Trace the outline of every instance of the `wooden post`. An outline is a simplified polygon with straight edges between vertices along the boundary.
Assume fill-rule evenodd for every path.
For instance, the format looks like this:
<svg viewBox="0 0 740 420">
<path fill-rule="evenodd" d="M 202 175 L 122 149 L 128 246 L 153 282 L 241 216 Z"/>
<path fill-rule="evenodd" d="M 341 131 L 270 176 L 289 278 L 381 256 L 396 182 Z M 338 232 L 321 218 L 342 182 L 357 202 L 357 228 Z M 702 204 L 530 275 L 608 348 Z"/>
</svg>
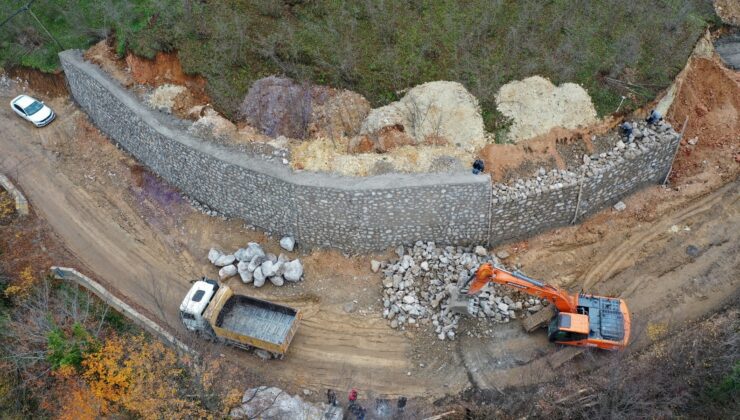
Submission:
<svg viewBox="0 0 740 420">
<path fill-rule="evenodd" d="M 681 130 L 676 148 L 673 157 L 671 161 L 671 164 L 663 182 L 662 185 L 666 185 L 668 181 L 670 174 L 671 174 L 673 165 L 677 156 L 678 151 L 680 148 L 680 143 L 683 137 L 688 121 L 688 115 L 687 115 L 683 124 L 682 130 Z"/>
<path fill-rule="evenodd" d="M 582 171 L 580 180 L 579 185 L 579 189 L 577 199 L 577 203 L 573 219 L 570 224 L 575 224 L 578 217 L 579 210 L 582 196 L 582 189 L 585 177 L 586 171 L 585 167 Z"/>
</svg>

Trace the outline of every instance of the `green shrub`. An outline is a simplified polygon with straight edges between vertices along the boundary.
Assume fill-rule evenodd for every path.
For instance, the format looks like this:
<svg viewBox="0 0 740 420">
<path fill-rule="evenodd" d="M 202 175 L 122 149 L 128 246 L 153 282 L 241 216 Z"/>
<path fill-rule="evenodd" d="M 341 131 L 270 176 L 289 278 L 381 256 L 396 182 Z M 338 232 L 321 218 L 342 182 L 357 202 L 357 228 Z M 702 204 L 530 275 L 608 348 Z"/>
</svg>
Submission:
<svg viewBox="0 0 740 420">
<path fill-rule="evenodd" d="M 226 0 L 218 2 L 159 0 L 139 0 L 131 2 L 66 0 L 33 4 L 33 9 L 66 48 L 83 48 L 114 30 L 118 39 L 117 50 L 120 55 L 127 48 L 150 59 L 159 51 L 178 50 L 185 72 L 204 75 L 209 81 L 207 89 L 217 108 L 232 117 L 253 80 L 275 73 L 358 91 L 377 106 L 397 99 L 400 91 L 431 80 L 454 80 L 463 83 L 480 101 L 487 130 L 498 132 L 507 127 L 495 111 L 495 94 L 502 84 L 537 74 L 550 78 L 554 83 L 573 82 L 582 84 L 589 92 L 600 115 L 615 111 L 623 95 L 629 98 L 621 107 L 625 112 L 642 105 L 667 86 L 683 66 L 695 42 L 708 24 L 717 23 L 710 0 L 627 2 L 616 0 L 536 0 L 504 1 L 477 0 L 337 1 Z M 56 47 L 25 13 L 13 19 L 7 31 L 0 32 L 0 45 L 10 41 L 13 46 L 0 50 L 0 64 L 20 63 L 47 71 L 57 67 Z M 7 16 L 18 5 L 5 3 L 0 9 Z"/>
<path fill-rule="evenodd" d="M 73 324 L 70 332 L 65 332 L 57 326 L 47 334 L 47 360 L 53 369 L 57 369 L 64 366 L 80 367 L 85 354 L 96 349 L 97 344 L 95 340 L 85 328 L 81 324 L 77 322 Z"/>
</svg>

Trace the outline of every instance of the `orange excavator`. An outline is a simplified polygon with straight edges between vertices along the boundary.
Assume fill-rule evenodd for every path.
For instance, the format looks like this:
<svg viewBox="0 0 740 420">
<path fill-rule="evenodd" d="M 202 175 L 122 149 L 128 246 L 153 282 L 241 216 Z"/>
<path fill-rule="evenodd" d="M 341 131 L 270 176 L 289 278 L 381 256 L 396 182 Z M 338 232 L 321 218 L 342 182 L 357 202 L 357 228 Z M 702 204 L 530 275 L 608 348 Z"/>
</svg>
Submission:
<svg viewBox="0 0 740 420">
<path fill-rule="evenodd" d="M 542 283 L 517 272 L 510 272 L 489 263 L 480 266 L 475 275 L 469 281 L 468 296 L 477 293 L 489 282 L 513 287 L 527 294 L 549 300 L 557 310 L 548 324 L 548 336 L 550 341 L 565 345 L 584 347 L 595 347 L 608 350 L 619 350 L 625 348 L 628 343 L 630 334 L 630 316 L 625 302 L 621 299 L 583 294 L 572 295 L 560 288 Z"/>
</svg>

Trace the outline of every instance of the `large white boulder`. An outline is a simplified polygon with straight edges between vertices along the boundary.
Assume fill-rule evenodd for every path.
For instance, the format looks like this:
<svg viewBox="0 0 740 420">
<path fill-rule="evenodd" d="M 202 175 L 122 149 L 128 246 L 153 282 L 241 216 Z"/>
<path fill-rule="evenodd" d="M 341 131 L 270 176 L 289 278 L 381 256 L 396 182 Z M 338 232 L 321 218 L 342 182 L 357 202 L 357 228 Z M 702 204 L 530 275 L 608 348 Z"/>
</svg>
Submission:
<svg viewBox="0 0 740 420">
<path fill-rule="evenodd" d="M 249 242 L 247 246 L 246 250 L 243 254 L 244 261 L 250 261 L 256 256 L 264 256 L 265 252 L 259 244 L 253 242 Z"/>
<path fill-rule="evenodd" d="M 248 284 L 253 281 L 253 273 L 248 269 L 249 263 L 244 261 L 240 261 L 237 265 L 237 269 L 241 279 L 243 283 Z"/>
<path fill-rule="evenodd" d="M 433 81 L 415 87 L 408 91 L 406 95 L 398 101 L 371 111 L 363 122 L 360 132 L 371 137 L 386 127 L 403 127 L 403 132 L 414 138 L 417 143 L 422 143 L 430 138 L 441 137 L 453 145 L 459 144 L 462 148 L 472 151 L 485 144 L 485 134 L 483 121 L 477 99 L 460 83 L 448 81 Z"/>
<path fill-rule="evenodd" d="M 556 87 L 552 82 L 540 76 L 534 76 L 522 80 L 509 82 L 501 87 L 496 97 L 497 108 L 504 115 L 512 119 L 512 124 L 509 130 L 508 136 L 511 141 L 519 141 L 545 134 L 555 127 L 561 127 L 572 129 L 593 124 L 598 121 L 596 111 L 589 95 L 585 89 L 579 85 L 572 83 L 565 83 Z"/>
<path fill-rule="evenodd" d="M 209 251 L 208 256 L 209 261 L 213 264 L 223 255 L 223 252 L 217 249 L 213 248 L 212 247 Z"/>
<path fill-rule="evenodd" d="M 278 286 L 283 286 L 284 284 L 284 279 L 282 276 L 278 275 L 277 276 L 273 276 L 269 278 L 270 281 L 273 285 Z"/>
<path fill-rule="evenodd" d="M 271 259 L 263 262 L 261 266 L 262 272 L 266 277 L 271 277 L 279 274 L 280 270 L 282 269 L 283 263 L 279 262 L 272 262 Z"/>
<path fill-rule="evenodd" d="M 299 259 L 297 259 L 292 261 L 284 263 L 282 268 L 283 274 L 284 279 L 288 281 L 295 282 L 300 281 L 303 274 L 303 268 L 302 264 Z"/>
<path fill-rule="evenodd" d="M 217 258 L 214 263 L 217 266 L 222 267 L 234 264 L 236 260 L 235 256 L 230 254 L 228 255 L 222 255 Z"/>
<path fill-rule="evenodd" d="M 223 267 L 219 270 L 219 278 L 222 280 L 233 276 L 236 275 L 238 270 L 236 266 L 232 265 L 228 265 Z"/>
<path fill-rule="evenodd" d="M 255 287 L 262 287 L 265 283 L 266 278 L 262 272 L 261 267 L 256 267 L 258 268 L 254 270 L 253 275 L 253 282 Z"/>
<path fill-rule="evenodd" d="M 293 251 L 293 250 L 295 246 L 295 240 L 293 237 L 289 236 L 284 236 L 280 241 L 280 246 L 284 249 L 288 251 Z"/>
</svg>

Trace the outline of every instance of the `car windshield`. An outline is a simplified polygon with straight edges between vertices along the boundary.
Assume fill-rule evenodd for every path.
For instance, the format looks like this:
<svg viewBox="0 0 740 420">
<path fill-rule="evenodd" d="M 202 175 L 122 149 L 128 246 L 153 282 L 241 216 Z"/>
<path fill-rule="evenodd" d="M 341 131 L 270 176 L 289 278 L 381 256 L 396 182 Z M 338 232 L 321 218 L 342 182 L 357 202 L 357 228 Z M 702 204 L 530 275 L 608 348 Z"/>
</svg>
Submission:
<svg viewBox="0 0 740 420">
<path fill-rule="evenodd" d="M 37 101 L 34 101 L 28 106 L 24 109 L 24 111 L 28 116 L 32 115 L 36 113 L 43 108 L 43 104 Z"/>
</svg>

